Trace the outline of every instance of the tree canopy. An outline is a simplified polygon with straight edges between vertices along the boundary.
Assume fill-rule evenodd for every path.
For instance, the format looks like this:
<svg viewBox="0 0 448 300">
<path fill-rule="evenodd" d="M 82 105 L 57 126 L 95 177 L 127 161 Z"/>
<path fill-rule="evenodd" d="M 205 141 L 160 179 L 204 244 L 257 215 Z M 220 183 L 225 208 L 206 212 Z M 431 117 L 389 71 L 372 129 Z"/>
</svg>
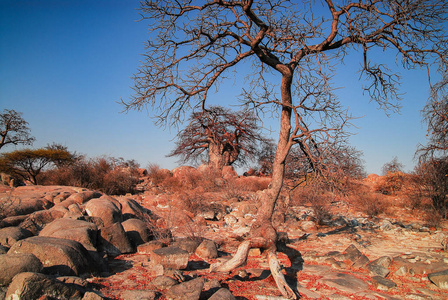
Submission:
<svg viewBox="0 0 448 300">
<path fill-rule="evenodd" d="M 21 113 L 14 110 L 4 109 L 0 116 L 0 149 L 4 146 L 9 144 L 18 145 L 18 144 L 31 145 L 35 139 L 30 134 L 30 130 L 28 126 L 28 122 L 24 120 Z"/>
<path fill-rule="evenodd" d="M 343 130 L 351 117 L 335 94 L 332 79 L 338 70 L 338 66 L 348 60 L 360 59 L 360 74 L 366 93 L 384 109 L 394 109 L 398 106 L 400 76 L 393 68 L 377 58 L 374 51 L 382 51 L 389 56 L 393 55 L 400 66 L 407 69 L 426 68 L 429 75 L 434 67 L 442 80 L 437 84 L 429 81 L 433 94 L 448 84 L 448 37 L 446 26 L 448 19 L 448 7 L 445 0 L 373 0 L 353 1 L 345 0 L 299 1 L 277 0 L 270 1 L 240 0 L 228 1 L 222 0 L 192 1 L 184 0 L 146 1 L 141 2 L 142 19 L 148 22 L 149 36 L 146 46 L 145 59 L 134 77 L 135 95 L 123 104 L 128 109 L 142 109 L 152 105 L 161 122 L 176 122 L 191 108 L 206 109 L 209 95 L 225 79 L 246 77 L 242 97 L 247 107 L 260 111 L 264 108 L 273 109 L 279 120 L 280 130 L 274 161 L 271 185 L 260 196 L 261 205 L 256 221 L 252 226 L 248 241 L 242 243 L 236 255 L 242 259 L 231 260 L 215 270 L 228 271 L 243 263 L 249 248 L 253 246 L 270 250 L 269 260 L 274 260 L 277 235 L 271 221 L 275 206 L 283 186 L 287 158 L 292 146 L 297 144 L 310 161 L 319 161 L 315 154 L 323 153 L 315 147 L 331 147 L 332 140 L 344 138 Z M 270 268 L 282 294 L 290 298 L 297 297 L 275 268 Z"/>
<path fill-rule="evenodd" d="M 33 184 L 38 184 L 37 177 L 42 170 L 51 166 L 51 165 L 62 164 L 62 162 L 71 162 L 74 158 L 73 154 L 66 150 L 60 149 L 43 148 L 39 149 L 28 149 L 18 150 L 7 153 L 2 153 L 0 156 L 0 170 L 9 174 L 18 176 L 24 180 L 29 181 Z"/>
<path fill-rule="evenodd" d="M 177 136 L 176 147 L 168 156 L 179 156 L 182 162 L 192 161 L 193 162 L 206 162 L 211 166 L 217 169 L 222 169 L 223 166 L 229 166 L 235 163 L 244 164 L 257 155 L 262 143 L 267 141 L 262 135 L 255 115 L 250 111 L 240 111 L 234 112 L 229 109 L 218 106 L 213 106 L 206 110 L 192 113 L 187 127 L 179 132 Z"/>
</svg>

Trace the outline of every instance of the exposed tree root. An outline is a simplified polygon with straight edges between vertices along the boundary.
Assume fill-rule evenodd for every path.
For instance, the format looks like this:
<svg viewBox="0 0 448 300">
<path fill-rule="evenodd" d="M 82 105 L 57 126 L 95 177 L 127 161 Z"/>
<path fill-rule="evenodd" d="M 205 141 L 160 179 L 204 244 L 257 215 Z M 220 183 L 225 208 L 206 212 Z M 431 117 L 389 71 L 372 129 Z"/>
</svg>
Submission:
<svg viewBox="0 0 448 300">
<path fill-rule="evenodd" d="M 284 297 L 288 298 L 289 299 L 297 299 L 297 296 L 295 292 L 290 288 L 282 272 L 282 268 L 279 262 L 276 254 L 275 251 L 269 251 L 268 256 L 268 261 L 271 272 L 271 274 L 273 277 L 275 281 L 278 288 Z"/>
<path fill-rule="evenodd" d="M 225 262 L 212 264 L 210 267 L 210 272 L 230 272 L 234 270 L 242 265 L 246 262 L 250 248 L 253 246 L 251 241 L 243 241 L 239 246 L 233 258 Z M 278 288 L 284 297 L 291 299 L 298 299 L 297 295 L 289 286 L 282 272 L 282 268 L 277 258 L 276 251 L 271 249 L 268 253 L 268 262 L 270 267 L 271 273 L 275 281 Z"/>
<path fill-rule="evenodd" d="M 251 248 L 251 242 L 249 241 L 243 241 L 239 246 L 233 258 L 223 263 L 216 263 L 211 265 L 210 268 L 210 272 L 230 272 L 242 265 L 246 262 L 250 248 Z"/>
</svg>

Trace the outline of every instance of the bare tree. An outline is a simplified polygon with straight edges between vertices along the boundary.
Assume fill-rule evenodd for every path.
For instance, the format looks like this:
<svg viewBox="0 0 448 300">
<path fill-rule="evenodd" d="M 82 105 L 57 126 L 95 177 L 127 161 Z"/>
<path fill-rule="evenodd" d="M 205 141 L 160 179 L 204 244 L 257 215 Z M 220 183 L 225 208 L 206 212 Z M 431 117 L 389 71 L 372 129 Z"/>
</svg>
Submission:
<svg viewBox="0 0 448 300">
<path fill-rule="evenodd" d="M 4 146 L 10 144 L 17 145 L 19 144 L 30 145 L 35 141 L 34 137 L 30 136 L 30 129 L 27 127 L 28 123 L 22 117 L 22 113 L 12 110 L 4 109 L 2 114 L 0 114 L 0 149 Z"/>
<path fill-rule="evenodd" d="M 245 164 L 249 160 L 255 157 L 260 142 L 264 142 L 256 117 L 251 111 L 241 111 L 233 112 L 229 109 L 218 106 L 213 106 L 205 111 L 195 112 L 190 116 L 188 126 L 177 134 L 176 148 L 168 156 L 180 156 L 182 162 L 192 161 L 197 162 L 206 160 L 210 166 L 220 170 L 225 166 L 229 166 L 235 163 Z"/>
<path fill-rule="evenodd" d="M 445 93 L 440 99 L 435 93 L 434 97 L 429 100 L 423 110 L 423 119 L 426 124 L 427 122 L 428 141 L 426 145 L 420 146 L 417 152 L 420 156 L 421 159 L 427 156 L 431 157 L 437 154 L 445 154 L 448 150 L 448 97 Z"/>
<path fill-rule="evenodd" d="M 291 298 L 297 297 L 283 278 L 275 255 L 277 235 L 270 220 L 283 185 L 287 156 L 292 146 L 297 144 L 312 163 L 318 161 L 316 145 L 322 145 L 344 127 L 350 117 L 334 94 L 331 80 L 339 63 L 356 58 L 355 53 L 361 53 L 361 77 L 366 80 L 365 92 L 384 109 L 397 108 L 399 76 L 384 64 L 374 62 L 371 53 L 376 49 L 395 56 L 404 68 L 427 67 L 436 63 L 442 76 L 447 77 L 447 34 L 445 28 L 448 7 L 445 0 L 344 0 L 300 1 L 212 0 L 197 2 L 184 0 L 146 1 L 141 4 L 142 19 L 149 22 L 150 37 L 146 46 L 145 60 L 135 76 L 135 96 L 125 103 L 127 109 L 142 109 L 151 104 L 161 120 L 170 124 L 180 119 L 189 108 L 201 107 L 205 110 L 209 92 L 224 80 L 234 75 L 239 77 L 246 75 L 246 83 L 242 94 L 247 104 L 259 112 L 268 107 L 279 117 L 280 129 L 273 169 L 271 186 L 260 196 L 261 206 L 249 238 L 242 243 L 234 258 L 223 265 L 213 267 L 214 271 L 229 271 L 244 262 L 251 247 L 260 247 L 269 250 L 268 257 L 272 273 L 282 294 Z"/>
</svg>

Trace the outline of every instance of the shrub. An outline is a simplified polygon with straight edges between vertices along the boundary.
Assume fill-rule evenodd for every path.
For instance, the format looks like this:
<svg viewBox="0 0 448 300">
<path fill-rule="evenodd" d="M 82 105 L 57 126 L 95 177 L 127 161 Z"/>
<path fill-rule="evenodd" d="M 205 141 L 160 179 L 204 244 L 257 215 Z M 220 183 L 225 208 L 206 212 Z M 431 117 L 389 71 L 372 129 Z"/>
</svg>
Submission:
<svg viewBox="0 0 448 300">
<path fill-rule="evenodd" d="M 60 185 L 75 186 L 98 190 L 106 194 L 119 195 L 123 195 L 127 193 L 134 193 L 136 185 L 139 181 L 138 176 L 138 165 L 133 161 L 126 161 L 121 158 L 118 159 L 104 156 L 91 159 L 80 158 L 75 163 L 51 170 L 43 173 L 40 179 L 43 184 L 50 185 Z"/>
<path fill-rule="evenodd" d="M 394 171 L 396 172 L 389 171 L 386 175 L 379 179 L 374 187 L 375 191 L 379 192 L 385 195 L 396 195 L 402 188 L 404 184 L 405 176 L 404 172 L 398 171 Z"/>
<path fill-rule="evenodd" d="M 309 205 L 313 209 L 314 213 L 315 222 L 319 225 L 324 225 L 324 221 L 331 219 L 330 205 L 331 203 L 332 197 L 326 190 L 322 184 L 319 180 L 316 180 L 311 183 L 298 187 L 293 193 L 290 202 L 291 206 L 304 205 Z"/>
<path fill-rule="evenodd" d="M 162 184 L 166 179 L 172 177 L 171 173 L 165 169 L 161 169 L 158 164 L 149 164 L 147 168 L 148 172 L 148 176 L 150 179 L 153 186 L 158 186 Z"/>
<path fill-rule="evenodd" d="M 376 217 L 382 213 L 384 213 L 386 209 L 386 204 L 380 195 L 370 193 L 360 194 L 359 202 L 361 210 L 366 213 L 368 217 L 373 218 L 371 217 Z"/>
</svg>

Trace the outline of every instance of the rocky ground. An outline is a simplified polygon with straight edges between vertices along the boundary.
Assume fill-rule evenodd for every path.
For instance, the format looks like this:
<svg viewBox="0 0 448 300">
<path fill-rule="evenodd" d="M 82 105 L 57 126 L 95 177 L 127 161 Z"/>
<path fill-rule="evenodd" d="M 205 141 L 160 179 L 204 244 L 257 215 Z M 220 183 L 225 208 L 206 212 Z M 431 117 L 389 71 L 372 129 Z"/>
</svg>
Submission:
<svg viewBox="0 0 448 300">
<path fill-rule="evenodd" d="M 227 258 L 234 253 L 248 231 L 257 211 L 256 198 L 229 199 L 205 194 L 216 205 L 208 205 L 195 214 L 174 204 L 171 195 L 147 188 L 139 195 L 112 197 L 97 192 L 71 187 L 19 187 L 12 190 L 3 185 L 0 190 L 0 200 L 14 213 L 0 222 L 0 269 L 1 299 L 39 299 L 161 299 L 283 299 L 270 273 L 266 258 L 259 249 L 251 249 L 247 264 L 229 274 L 209 272 L 210 265 Z M 274 218 L 280 238 L 278 256 L 283 265 L 287 280 L 303 299 L 448 299 L 448 254 L 444 249 L 448 233 L 443 222 L 436 227 L 429 227 L 420 217 L 420 212 L 397 204 L 397 200 L 391 197 L 388 209 L 372 219 L 340 199 L 330 205 L 331 216 L 319 227 L 313 218 L 313 208 L 308 205 L 289 206 Z"/>
</svg>

